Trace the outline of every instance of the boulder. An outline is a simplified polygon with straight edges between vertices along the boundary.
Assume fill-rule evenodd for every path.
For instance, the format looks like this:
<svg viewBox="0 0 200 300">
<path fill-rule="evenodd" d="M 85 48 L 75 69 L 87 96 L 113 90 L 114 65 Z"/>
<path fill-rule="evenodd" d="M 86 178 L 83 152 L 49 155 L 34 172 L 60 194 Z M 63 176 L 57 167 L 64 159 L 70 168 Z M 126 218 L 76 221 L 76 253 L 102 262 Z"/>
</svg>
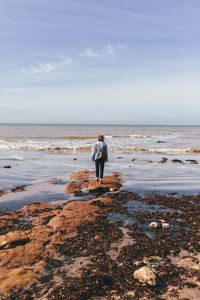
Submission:
<svg viewBox="0 0 200 300">
<path fill-rule="evenodd" d="M 143 283 L 153 286 L 157 285 L 156 284 L 156 276 L 152 270 L 148 267 L 145 266 L 135 271 L 134 274 L 133 273 L 135 279 L 139 280 L 139 282 Z"/>
</svg>

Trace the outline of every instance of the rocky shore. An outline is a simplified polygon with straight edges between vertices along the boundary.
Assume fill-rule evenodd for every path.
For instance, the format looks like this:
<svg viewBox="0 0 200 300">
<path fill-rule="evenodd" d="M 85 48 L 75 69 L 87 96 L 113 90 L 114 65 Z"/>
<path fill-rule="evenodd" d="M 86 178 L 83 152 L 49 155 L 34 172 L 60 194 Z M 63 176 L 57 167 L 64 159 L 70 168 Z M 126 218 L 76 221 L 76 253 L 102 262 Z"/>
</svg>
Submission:
<svg viewBox="0 0 200 300">
<path fill-rule="evenodd" d="M 31 204 L 9 214 L 0 213 L 0 299 L 4 300 L 41 299 L 45 300 L 50 299 L 114 299 L 200 299 L 200 196 L 182 196 L 175 194 L 166 195 L 152 194 L 142 197 L 137 194 L 123 190 L 123 180 L 122 175 L 114 172 L 112 176 L 105 176 L 103 184 L 95 182 L 93 171 L 84 170 L 70 175 L 71 181 L 66 184 L 66 193 L 75 195 L 77 199 L 63 204 L 49 203 L 44 202 Z"/>
</svg>

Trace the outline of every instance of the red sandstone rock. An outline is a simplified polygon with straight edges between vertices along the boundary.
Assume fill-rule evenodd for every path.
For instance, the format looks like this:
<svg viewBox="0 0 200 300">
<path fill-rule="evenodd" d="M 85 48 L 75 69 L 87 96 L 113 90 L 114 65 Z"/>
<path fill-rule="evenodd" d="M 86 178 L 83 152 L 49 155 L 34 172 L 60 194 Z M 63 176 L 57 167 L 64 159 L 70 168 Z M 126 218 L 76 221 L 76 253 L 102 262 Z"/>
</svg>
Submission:
<svg viewBox="0 0 200 300">
<path fill-rule="evenodd" d="M 39 203 L 35 203 L 29 204 L 25 206 L 21 209 L 16 211 L 19 215 L 25 215 L 34 216 L 40 214 L 45 211 L 49 210 L 53 210 L 51 209 L 55 208 L 56 204 L 45 202 L 41 202 Z"/>
<path fill-rule="evenodd" d="M 60 230 L 64 230 L 68 233 L 75 231 L 76 231 L 76 228 L 86 221 L 94 222 L 97 216 L 100 209 L 97 207 L 93 205 L 91 205 L 92 201 L 74 201 L 69 203 L 63 207 L 63 211 L 55 217 L 50 220 L 47 225 L 53 227 L 54 230 L 58 229 Z"/>
<path fill-rule="evenodd" d="M 10 214 L 1 216 L 0 219 L 0 228 L 11 226 L 17 226 L 23 222 L 24 218 L 28 217 L 34 226 L 33 228 L 24 231 L 16 230 L 0 236 L 0 293 L 3 293 L 16 286 L 17 287 L 25 283 L 28 285 L 32 283 L 36 277 L 40 276 L 44 273 L 45 259 L 56 255 L 57 250 L 57 246 L 66 243 L 66 239 L 77 236 L 77 228 L 85 222 L 95 222 L 97 217 L 101 214 L 109 203 L 114 200 L 108 197 L 101 197 L 88 201 L 73 201 L 66 204 L 61 208 L 56 208 L 56 204 L 43 202 L 30 204 L 19 210 Z M 71 174 L 71 178 L 79 180 L 78 182 L 69 182 L 66 186 L 67 193 L 81 193 L 85 187 L 92 191 L 101 190 L 106 191 L 111 189 L 115 190 L 119 189 L 121 185 L 120 180 L 117 175 L 113 176 L 105 176 L 103 184 L 98 183 L 94 180 L 88 180 L 89 176 L 94 172 L 86 170 Z"/>
<path fill-rule="evenodd" d="M 93 180 L 89 181 L 89 187 L 90 191 L 97 191 L 103 189 L 106 191 L 114 191 L 119 190 L 120 186 L 121 188 L 120 178 L 111 176 L 105 176 L 103 179 L 103 184 L 95 181 L 97 180 Z"/>
<path fill-rule="evenodd" d="M 119 173 L 115 172 L 113 176 L 104 176 L 103 180 L 103 184 L 100 183 L 93 179 L 84 181 L 85 180 L 80 181 L 80 178 L 85 178 L 84 176 L 88 174 L 87 172 L 92 172 L 90 171 L 85 170 L 75 173 L 70 174 L 70 178 L 77 178 L 79 179 L 78 183 L 77 181 L 70 182 L 66 184 L 66 193 L 70 194 L 74 194 L 78 193 L 79 194 L 83 192 L 83 188 L 89 188 L 90 192 L 101 192 L 103 193 L 109 191 L 118 191 L 121 186 L 121 181 L 119 177 Z"/>
<path fill-rule="evenodd" d="M 83 188 L 88 186 L 88 183 L 83 181 L 79 181 L 81 182 L 68 182 L 66 185 L 66 190 L 65 188 L 66 193 L 71 194 L 83 193 L 82 192 L 82 190 Z"/>
<path fill-rule="evenodd" d="M 49 227 L 45 226 L 37 226 L 32 229 L 24 232 L 22 231 L 17 231 L 11 232 L 6 235 L 0 237 L 1 238 L 0 242 L 2 246 L 3 250 L 0 251 L 0 266 L 3 267 L 15 268 L 16 267 L 22 267 L 26 265 L 31 265 L 37 262 L 38 260 L 47 256 L 44 244 L 51 241 L 51 237 L 53 233 Z M 9 249 L 3 249 L 7 247 Z"/>
<path fill-rule="evenodd" d="M 0 219 L 0 228 L 6 227 L 4 228 L 6 228 L 10 226 L 14 226 L 19 219 L 18 215 L 17 217 L 13 212 L 12 214 L 6 215 L 1 216 Z"/>
<path fill-rule="evenodd" d="M 48 212 L 44 212 L 41 214 L 39 214 L 39 216 L 34 218 L 32 221 L 33 224 L 38 225 L 44 225 L 49 222 L 49 220 L 59 214 L 61 210 L 59 209 L 54 209 Z"/>
<path fill-rule="evenodd" d="M 89 179 L 89 177 L 93 174 L 95 173 L 93 171 L 85 170 L 80 170 L 82 171 L 72 173 L 72 174 L 69 175 L 70 179 L 79 180 L 85 180 Z"/>
<path fill-rule="evenodd" d="M 4 248 L 5 249 L 12 247 L 12 245 L 22 243 L 28 240 L 28 234 L 26 232 L 20 231 L 13 231 L 11 232 L 10 232 L 5 235 L 1 235 L 0 238 L 0 249 Z"/>
<path fill-rule="evenodd" d="M 9 271 L 7 268 L 3 269 L 1 269 L 0 274 L 0 292 L 5 293 L 14 286 L 17 287 L 19 287 L 25 284 L 31 283 L 32 285 L 33 281 L 34 276 L 35 278 L 35 273 L 28 269 L 25 269 L 20 267 L 20 268 L 9 269 Z"/>
</svg>

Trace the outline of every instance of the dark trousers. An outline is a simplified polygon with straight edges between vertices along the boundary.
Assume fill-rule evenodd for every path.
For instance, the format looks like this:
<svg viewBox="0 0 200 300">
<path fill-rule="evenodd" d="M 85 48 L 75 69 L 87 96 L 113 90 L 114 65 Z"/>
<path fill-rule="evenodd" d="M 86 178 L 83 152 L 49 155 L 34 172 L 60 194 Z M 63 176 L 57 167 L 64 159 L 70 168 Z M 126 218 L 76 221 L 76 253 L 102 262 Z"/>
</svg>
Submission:
<svg viewBox="0 0 200 300">
<path fill-rule="evenodd" d="M 101 180 L 103 178 L 104 168 L 104 159 L 100 158 L 100 159 L 95 160 L 96 172 L 96 177 L 99 177 L 99 168 L 100 170 L 100 176 Z"/>
</svg>

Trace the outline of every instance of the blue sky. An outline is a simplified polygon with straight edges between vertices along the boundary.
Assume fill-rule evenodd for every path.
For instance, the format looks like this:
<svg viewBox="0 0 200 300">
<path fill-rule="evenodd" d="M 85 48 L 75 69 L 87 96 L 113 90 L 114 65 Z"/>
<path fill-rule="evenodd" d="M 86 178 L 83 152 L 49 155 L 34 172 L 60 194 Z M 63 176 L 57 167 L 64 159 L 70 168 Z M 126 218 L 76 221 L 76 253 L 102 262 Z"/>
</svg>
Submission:
<svg viewBox="0 0 200 300">
<path fill-rule="evenodd" d="M 0 123 L 27 123 L 86 123 L 153 124 L 199 124 L 200 104 L 200 20 L 199 16 L 200 8 L 200 0 L 125 0 L 36 0 L 32 1 L 24 0 L 0 0 L 0 87 L 1 91 L 0 106 Z"/>
</svg>

